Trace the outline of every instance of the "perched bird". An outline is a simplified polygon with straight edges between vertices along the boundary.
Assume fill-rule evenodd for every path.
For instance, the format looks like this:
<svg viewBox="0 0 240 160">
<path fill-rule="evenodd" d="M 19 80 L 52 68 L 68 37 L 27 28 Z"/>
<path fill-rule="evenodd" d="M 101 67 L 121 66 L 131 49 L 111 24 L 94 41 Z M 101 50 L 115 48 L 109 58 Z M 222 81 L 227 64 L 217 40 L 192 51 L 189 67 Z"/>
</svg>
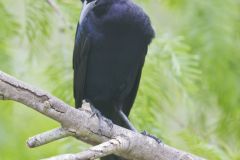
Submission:
<svg viewBox="0 0 240 160">
<path fill-rule="evenodd" d="M 77 108 L 81 106 L 83 99 L 89 100 L 93 105 L 97 109 L 101 112 L 101 114 L 110 119 L 114 123 L 129 129 L 135 130 L 127 118 L 135 99 L 137 92 L 146 54 L 147 54 L 148 46 L 154 36 L 154 31 L 151 25 L 149 18 L 140 7 L 135 4 L 130 0 L 81 0 L 83 3 L 83 7 L 77 29 L 75 39 L 75 43 L 73 57 L 74 79 L 74 91 L 75 105 Z M 104 159 L 107 160 L 117 160 L 117 156 L 109 156 Z"/>
</svg>

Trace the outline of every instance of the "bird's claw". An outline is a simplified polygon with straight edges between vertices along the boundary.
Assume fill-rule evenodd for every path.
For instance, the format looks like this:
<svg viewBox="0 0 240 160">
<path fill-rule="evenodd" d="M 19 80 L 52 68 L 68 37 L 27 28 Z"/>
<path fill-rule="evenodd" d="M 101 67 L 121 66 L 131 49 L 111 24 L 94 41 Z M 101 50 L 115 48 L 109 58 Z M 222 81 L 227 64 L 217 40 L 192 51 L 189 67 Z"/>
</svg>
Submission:
<svg viewBox="0 0 240 160">
<path fill-rule="evenodd" d="M 147 136 L 155 140 L 158 144 L 162 143 L 162 141 L 158 138 L 150 134 L 145 131 L 144 131 L 140 133 L 143 134 L 141 135 Z"/>
<path fill-rule="evenodd" d="M 102 116 L 101 112 L 97 109 L 91 104 L 90 106 L 92 113 L 90 117 L 92 118 L 92 117 L 96 116 L 100 119 Z"/>
<path fill-rule="evenodd" d="M 101 130 L 103 122 L 103 121 L 107 123 L 112 130 L 113 126 L 113 122 L 110 120 L 104 117 L 98 109 L 96 109 L 92 104 L 90 105 L 92 112 L 92 113 L 90 117 L 93 118 L 91 117 L 97 116 L 97 117 L 99 120 L 99 129 L 100 133 L 102 130 Z"/>
<path fill-rule="evenodd" d="M 104 120 L 112 130 L 113 127 L 113 123 L 110 119 L 104 118 Z"/>
</svg>

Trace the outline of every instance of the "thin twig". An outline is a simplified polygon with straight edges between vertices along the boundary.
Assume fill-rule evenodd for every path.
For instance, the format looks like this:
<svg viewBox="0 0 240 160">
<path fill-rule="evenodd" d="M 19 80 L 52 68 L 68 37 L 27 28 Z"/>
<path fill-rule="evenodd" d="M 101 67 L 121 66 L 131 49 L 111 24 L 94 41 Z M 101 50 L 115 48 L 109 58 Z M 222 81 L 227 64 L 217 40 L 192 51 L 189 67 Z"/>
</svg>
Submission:
<svg viewBox="0 0 240 160">
<path fill-rule="evenodd" d="M 100 158 L 113 153 L 119 152 L 122 150 L 127 150 L 127 149 L 129 145 L 127 140 L 122 137 L 118 137 L 114 139 L 113 139 L 96 146 L 90 148 L 85 151 L 75 154 L 67 154 L 61 155 L 54 157 L 46 159 L 44 160 L 61 160 L 65 159 L 70 160 L 81 160 L 92 159 L 94 156 L 94 159 Z"/>
<path fill-rule="evenodd" d="M 67 137 L 72 135 L 72 133 L 62 128 L 56 128 L 58 129 L 54 129 L 40 134 L 36 135 L 35 136 L 28 139 L 27 144 L 30 148 L 32 148 L 40 146 L 57 140 L 60 139 Z"/>
<path fill-rule="evenodd" d="M 64 17 L 60 10 L 60 9 L 56 3 L 55 0 L 47 0 L 47 2 L 53 9 L 61 19 L 65 22 L 65 18 Z"/>
<path fill-rule="evenodd" d="M 63 22 L 68 28 L 72 28 L 72 26 L 70 24 L 65 18 L 62 12 L 61 11 L 60 7 L 59 7 L 55 1 L 56 0 L 47 0 L 47 2 L 50 6 L 60 18 Z"/>
</svg>

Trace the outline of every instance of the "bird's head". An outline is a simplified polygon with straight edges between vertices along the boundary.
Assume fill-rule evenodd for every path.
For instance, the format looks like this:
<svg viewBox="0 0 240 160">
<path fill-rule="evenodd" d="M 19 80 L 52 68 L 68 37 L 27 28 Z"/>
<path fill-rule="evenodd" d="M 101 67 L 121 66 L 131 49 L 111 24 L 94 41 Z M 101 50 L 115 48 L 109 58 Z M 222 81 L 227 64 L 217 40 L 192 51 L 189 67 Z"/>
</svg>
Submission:
<svg viewBox="0 0 240 160">
<path fill-rule="evenodd" d="M 79 22 L 80 24 L 82 23 L 84 19 L 91 10 L 93 10 L 96 16 L 98 17 L 103 15 L 115 1 L 120 1 L 118 0 L 81 0 L 83 4 L 83 6 Z"/>
</svg>

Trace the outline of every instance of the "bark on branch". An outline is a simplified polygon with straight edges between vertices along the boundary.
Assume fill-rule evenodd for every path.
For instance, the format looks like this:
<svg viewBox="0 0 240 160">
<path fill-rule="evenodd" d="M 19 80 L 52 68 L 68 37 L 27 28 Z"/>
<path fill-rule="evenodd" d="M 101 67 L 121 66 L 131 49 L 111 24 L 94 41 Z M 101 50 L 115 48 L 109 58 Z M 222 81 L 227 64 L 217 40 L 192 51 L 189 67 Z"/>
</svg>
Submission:
<svg viewBox="0 0 240 160">
<path fill-rule="evenodd" d="M 84 159 L 95 159 L 113 153 L 127 159 L 140 160 L 200 160 L 204 159 L 171 147 L 165 144 L 159 143 L 150 137 L 131 131 L 116 125 L 110 125 L 108 120 L 101 121 L 101 125 L 99 125 L 99 118 L 91 112 L 88 102 L 83 104 L 85 105 L 80 109 L 76 109 L 66 104 L 59 99 L 45 92 L 35 88 L 8 75 L 0 71 L 0 100 L 11 100 L 19 102 L 57 121 L 61 124 L 61 128 L 55 129 L 33 137 L 28 140 L 29 147 L 36 147 L 67 136 L 73 136 L 81 140 L 90 144 L 99 144 L 99 145 L 92 147 L 85 151 L 75 154 L 69 154 L 51 158 L 51 160 L 60 160 L 65 159 L 69 160 Z"/>
</svg>

